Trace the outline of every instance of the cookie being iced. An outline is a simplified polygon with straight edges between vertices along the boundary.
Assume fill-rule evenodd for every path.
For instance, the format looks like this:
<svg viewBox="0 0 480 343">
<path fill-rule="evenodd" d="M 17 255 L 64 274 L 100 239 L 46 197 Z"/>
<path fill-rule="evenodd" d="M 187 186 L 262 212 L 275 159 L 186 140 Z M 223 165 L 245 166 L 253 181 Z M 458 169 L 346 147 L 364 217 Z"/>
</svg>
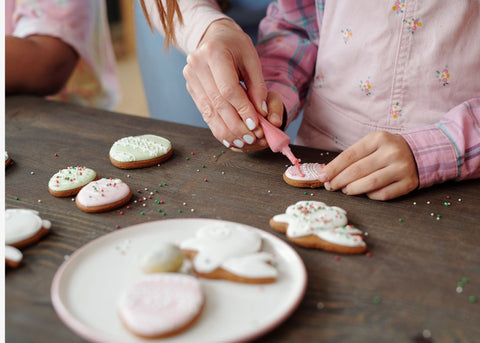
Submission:
<svg viewBox="0 0 480 343">
<path fill-rule="evenodd" d="M 82 188 L 78 194 L 75 201 L 78 208 L 85 212 L 93 213 L 109 211 L 115 209 L 124 205 L 130 201 L 132 194 L 130 187 L 121 180 L 112 178 L 103 178 L 92 182 L 91 182 Z"/>
<path fill-rule="evenodd" d="M 275 281 L 277 277 L 277 272 L 276 268 L 272 266 L 273 259 L 273 255 L 269 253 L 261 251 L 262 247 L 262 237 L 256 232 L 239 224 L 222 222 L 206 226 L 201 228 L 197 231 L 196 236 L 181 243 L 180 247 L 183 251 L 186 257 L 191 260 L 194 272 L 199 276 L 212 279 L 224 279 L 236 282 L 247 283 L 270 283 Z"/>
<path fill-rule="evenodd" d="M 328 206 L 322 202 L 312 201 L 300 201 L 293 205 L 289 206 L 284 214 L 279 214 L 270 219 L 270 226 L 279 232 L 286 233 L 286 237 L 291 241 L 301 246 L 309 248 L 315 248 L 338 253 L 355 254 L 366 252 L 367 246 L 363 239 L 361 231 L 348 223 L 346 211 L 338 207 Z"/>
<path fill-rule="evenodd" d="M 70 167 L 60 170 L 50 178 L 48 185 L 48 189 L 50 193 L 54 196 L 59 197 L 69 197 L 75 195 L 80 191 L 82 187 L 94 180 L 97 179 L 97 175 L 95 171 L 85 167 L 78 166 L 74 167 Z"/>
<path fill-rule="evenodd" d="M 193 324 L 201 314 L 205 301 L 204 293 L 200 283 L 195 277 L 182 274 L 165 273 L 152 275 L 130 286 L 118 301 L 118 313 L 122 322 L 132 333 L 143 338 L 161 338 L 175 335 L 185 330 Z"/>
<path fill-rule="evenodd" d="M 112 146 L 109 153 L 111 162 L 114 166 L 123 169 L 131 169 L 149 167 L 165 161 L 171 157 L 173 153 L 172 144 L 168 139 L 159 136 L 147 134 L 149 135 L 133 136 L 123 138 L 115 142 Z"/>
<path fill-rule="evenodd" d="M 325 164 L 313 163 L 304 163 L 300 165 L 300 171 L 303 175 L 300 174 L 297 167 L 292 165 L 287 168 L 283 175 L 283 178 L 286 183 L 292 186 L 302 188 L 317 188 L 323 186 L 323 182 L 319 181 L 319 176 Z"/>
</svg>

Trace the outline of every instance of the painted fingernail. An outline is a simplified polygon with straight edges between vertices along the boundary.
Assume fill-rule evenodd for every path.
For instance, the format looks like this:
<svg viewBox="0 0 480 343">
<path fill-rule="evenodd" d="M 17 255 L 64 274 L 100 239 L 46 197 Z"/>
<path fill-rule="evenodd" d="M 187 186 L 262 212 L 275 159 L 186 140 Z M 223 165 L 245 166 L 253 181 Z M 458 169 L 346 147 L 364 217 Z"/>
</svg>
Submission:
<svg viewBox="0 0 480 343">
<path fill-rule="evenodd" d="M 263 101 L 262 104 L 262 110 L 266 113 L 268 113 L 268 109 L 267 105 L 265 101 Z"/>
<path fill-rule="evenodd" d="M 236 147 L 241 148 L 243 148 L 244 144 L 243 141 L 242 141 L 238 139 L 237 139 L 233 141 L 233 143 Z"/>
<path fill-rule="evenodd" d="M 318 176 L 319 181 L 324 182 L 328 181 L 328 175 L 326 173 L 323 173 L 319 174 L 319 178 Z"/>
<path fill-rule="evenodd" d="M 329 191 L 333 190 L 332 189 L 330 182 L 325 182 L 324 185 L 325 189 Z"/>
<path fill-rule="evenodd" d="M 255 122 L 250 118 L 249 117 L 246 121 L 246 124 L 249 130 L 254 130 L 256 126 Z"/>
<path fill-rule="evenodd" d="M 224 140 L 223 141 L 222 143 L 228 148 L 230 148 L 230 143 L 228 141 Z"/>
<path fill-rule="evenodd" d="M 243 136 L 243 140 L 248 144 L 249 144 L 249 145 L 253 143 L 255 139 L 254 138 L 253 136 L 247 134 Z"/>
</svg>

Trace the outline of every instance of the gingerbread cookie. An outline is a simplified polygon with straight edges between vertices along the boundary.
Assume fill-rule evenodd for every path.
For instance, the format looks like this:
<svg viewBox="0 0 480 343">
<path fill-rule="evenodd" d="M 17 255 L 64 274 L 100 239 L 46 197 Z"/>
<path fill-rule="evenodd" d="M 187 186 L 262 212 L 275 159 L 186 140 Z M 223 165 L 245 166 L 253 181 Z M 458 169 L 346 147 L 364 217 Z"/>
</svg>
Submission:
<svg viewBox="0 0 480 343">
<path fill-rule="evenodd" d="M 75 167 L 69 167 L 65 169 L 60 170 L 55 174 L 51 178 L 48 184 L 48 189 L 50 193 L 54 196 L 59 197 L 69 197 L 77 194 L 84 186 L 92 181 L 97 179 L 97 175 L 95 171 L 85 167 L 77 166 Z"/>
<path fill-rule="evenodd" d="M 289 206 L 284 214 L 279 214 L 270 219 L 270 226 L 279 232 L 286 233 L 286 237 L 291 241 L 301 246 L 309 248 L 315 248 L 338 253 L 353 254 L 364 253 L 368 247 L 363 240 L 362 231 L 351 225 L 347 225 L 348 221 L 345 211 L 338 207 L 332 207 L 328 206 L 322 202 L 312 201 L 300 201 L 293 205 Z"/>
<path fill-rule="evenodd" d="M 114 166 L 123 169 L 132 169 L 152 166 L 165 161 L 171 157 L 173 153 L 171 142 L 169 140 L 159 136 L 151 135 L 144 135 L 140 136 L 132 136 L 123 138 L 115 142 L 112 146 L 109 153 L 111 162 Z"/>
<path fill-rule="evenodd" d="M 297 166 L 291 166 L 287 168 L 283 175 L 283 178 L 286 183 L 292 186 L 302 188 L 315 188 L 322 187 L 324 183 L 319 180 L 319 175 L 325 164 L 313 163 L 304 163 L 300 165 L 300 170 L 303 176 L 299 173 Z"/>
<path fill-rule="evenodd" d="M 11 162 L 11 158 L 8 153 L 9 152 L 5 151 L 5 167 L 8 167 L 9 166 Z"/>
<path fill-rule="evenodd" d="M 247 283 L 270 283 L 275 281 L 277 277 L 277 269 L 271 265 L 274 259 L 272 254 L 261 251 L 262 247 L 262 237 L 256 232 L 239 224 L 223 222 L 203 227 L 198 230 L 195 237 L 182 242 L 180 246 L 186 257 L 192 261 L 193 269 L 198 276 L 213 279 L 224 279 L 236 282 Z"/>
<path fill-rule="evenodd" d="M 137 336 L 144 338 L 161 338 L 175 335 L 185 330 L 193 324 L 200 317 L 205 301 L 204 293 L 199 281 L 194 277 L 181 274 L 165 273 L 150 276 L 130 286 L 121 297 L 118 304 L 118 312 L 124 326 Z"/>
<path fill-rule="evenodd" d="M 103 178 L 92 182 L 91 182 L 82 188 L 78 194 L 75 201 L 78 208 L 85 212 L 94 213 L 109 211 L 115 209 L 124 205 L 130 201 L 132 194 L 130 187 L 121 180 L 119 179 L 107 178 Z"/>
<path fill-rule="evenodd" d="M 145 254 L 140 261 L 140 265 L 142 270 L 147 273 L 156 273 L 175 272 L 179 271 L 183 263 L 184 259 L 184 255 L 178 246 L 170 243 L 158 243 L 155 249 Z"/>
</svg>

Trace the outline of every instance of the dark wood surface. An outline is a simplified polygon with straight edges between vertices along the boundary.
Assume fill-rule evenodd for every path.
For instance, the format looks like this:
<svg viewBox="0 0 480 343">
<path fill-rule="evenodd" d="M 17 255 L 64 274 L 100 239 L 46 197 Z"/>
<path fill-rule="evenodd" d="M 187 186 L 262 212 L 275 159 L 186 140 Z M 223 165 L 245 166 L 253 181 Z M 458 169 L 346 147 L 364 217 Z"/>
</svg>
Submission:
<svg viewBox="0 0 480 343">
<path fill-rule="evenodd" d="M 168 218 L 215 218 L 243 223 L 265 230 L 285 240 L 282 235 L 274 232 L 268 226 L 269 217 L 284 211 L 287 206 L 301 200 L 317 200 L 346 209 L 350 222 L 367 233 L 370 256 L 339 256 L 326 252 L 294 247 L 305 263 L 309 278 L 305 297 L 293 315 L 277 328 L 258 340 L 262 342 L 478 342 L 480 338 L 480 180 L 446 183 L 388 202 L 373 201 L 363 196 L 347 196 L 339 192 L 328 192 L 322 189 L 308 190 L 292 188 L 283 182 L 282 175 L 288 162 L 282 155 L 266 151 L 248 154 L 237 153 L 227 150 L 205 129 L 52 102 L 30 97 L 7 97 L 5 113 L 5 145 L 14 162 L 5 172 L 5 208 L 28 208 L 40 211 L 42 218 L 52 221 L 52 232 L 38 243 L 23 250 L 24 260 L 20 268 L 7 270 L 5 276 L 6 304 L 6 342 L 83 342 L 57 316 L 51 304 L 50 287 L 55 272 L 69 254 L 95 238 L 133 224 Z M 57 170 L 74 165 L 85 165 L 97 171 L 100 176 L 117 177 L 128 183 L 136 196 L 146 195 L 145 188 L 159 190 L 154 199 L 163 200 L 164 217 L 157 210 L 159 206 L 152 200 L 144 207 L 137 203 L 122 216 L 118 210 L 100 214 L 87 214 L 78 210 L 70 198 L 59 199 L 49 195 L 47 188 L 48 180 Z M 108 153 L 113 142 L 122 137 L 146 133 L 161 135 L 171 140 L 174 146 L 174 157 L 160 166 L 129 171 L 117 169 L 109 162 Z M 305 162 L 329 162 L 335 154 L 294 146 L 293 151 Z M 457 284 L 463 277 L 468 279 L 461 294 L 456 292 Z M 469 296 L 476 296 L 477 302 L 469 302 Z"/>
</svg>

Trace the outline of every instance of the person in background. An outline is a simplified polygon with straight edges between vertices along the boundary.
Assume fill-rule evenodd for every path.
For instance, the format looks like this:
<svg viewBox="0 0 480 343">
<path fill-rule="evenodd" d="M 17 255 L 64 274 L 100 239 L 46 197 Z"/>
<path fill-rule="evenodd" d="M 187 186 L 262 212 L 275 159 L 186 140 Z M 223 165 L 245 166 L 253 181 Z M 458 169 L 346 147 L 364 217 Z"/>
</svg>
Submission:
<svg viewBox="0 0 480 343">
<path fill-rule="evenodd" d="M 474 39 L 480 30 L 480 4 L 474 0 L 455 4 L 426 1 L 421 3 L 401 1 L 343 2 L 277 0 L 270 5 L 265 19 L 261 22 L 258 46 L 259 62 L 255 57 L 240 31 L 230 19 L 224 17 L 209 0 L 199 1 L 210 15 L 209 24 L 197 27 L 191 16 L 201 16 L 201 10 L 187 7 L 188 1 L 178 1 L 184 25 L 174 20 L 175 43 L 190 52 L 184 72 L 188 89 L 216 138 L 228 146 L 242 138 L 245 144 L 236 148 L 248 151 L 263 147 L 258 140 L 245 139 L 246 135 L 259 138 L 256 111 L 278 126 L 285 120 L 289 125 L 305 107 L 303 120 L 295 144 L 342 152 L 325 167 L 320 178 L 327 190 L 340 190 L 349 195 L 365 194 L 372 199 L 387 200 L 404 195 L 414 190 L 450 180 L 480 178 L 480 80 L 477 76 L 480 66 L 480 42 Z M 199 39 L 197 45 L 188 42 L 188 32 L 195 32 Z M 245 81 L 247 96 L 240 91 L 239 81 Z M 260 63 L 263 74 L 258 71 Z"/>
<path fill-rule="evenodd" d="M 31 94 L 49 97 L 53 99 L 106 109 L 113 109 L 118 101 L 120 95 L 115 63 L 106 14 L 105 1 L 85 0 L 80 1 L 64 0 L 6 0 L 5 7 L 5 94 Z"/>
</svg>

